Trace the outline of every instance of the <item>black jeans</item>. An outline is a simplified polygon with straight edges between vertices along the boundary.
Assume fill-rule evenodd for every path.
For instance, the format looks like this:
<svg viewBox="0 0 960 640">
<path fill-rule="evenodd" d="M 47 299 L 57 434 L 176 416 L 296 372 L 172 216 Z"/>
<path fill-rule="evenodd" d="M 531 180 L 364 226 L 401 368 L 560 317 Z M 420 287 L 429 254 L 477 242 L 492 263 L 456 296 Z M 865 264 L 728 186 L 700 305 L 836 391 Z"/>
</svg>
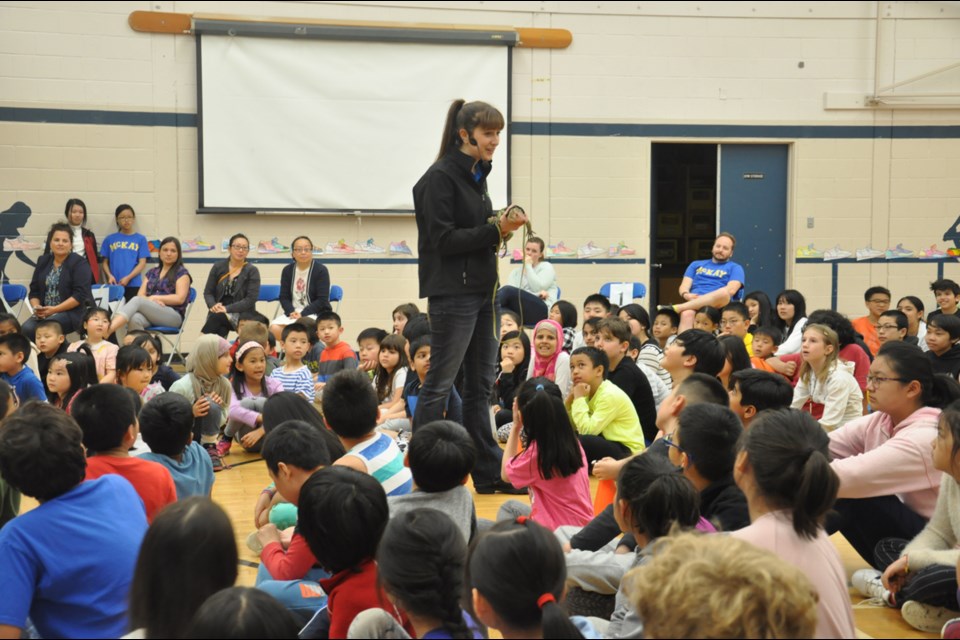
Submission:
<svg viewBox="0 0 960 640">
<path fill-rule="evenodd" d="M 524 326 L 533 326 L 538 322 L 547 318 L 549 309 L 544 301 L 530 292 L 508 285 L 500 288 L 497 295 L 497 301 L 502 311 L 510 310 L 519 315 Z"/>
<path fill-rule="evenodd" d="M 955 565 L 933 564 L 918 570 L 911 568 L 902 586 L 895 596 L 896 604 L 902 607 L 905 602 L 912 600 L 926 604 L 945 608 L 955 611 L 959 610 L 957 594 L 957 578 Z M 904 539 L 888 538 L 877 543 L 874 559 L 876 567 L 882 572 L 899 558 L 909 541 Z"/>
<path fill-rule="evenodd" d="M 233 330 L 233 326 L 227 314 L 223 313 L 209 313 L 205 323 L 201 330 L 201 334 L 215 334 L 225 338 Z"/>
<path fill-rule="evenodd" d="M 926 526 L 927 520 L 909 508 L 894 495 L 855 499 L 851 498 L 837 500 L 834 508 L 835 512 L 830 514 L 826 521 L 826 531 L 831 534 L 839 530 L 860 556 L 875 568 L 882 571 L 886 567 L 878 565 L 875 555 L 877 544 L 884 538 L 898 538 L 911 540 Z"/>
<path fill-rule="evenodd" d="M 492 297 L 487 294 L 462 295 L 429 297 L 428 310 L 431 328 L 431 348 L 430 367 L 418 399 L 413 424 L 414 433 L 419 426 L 444 418 L 444 408 L 459 369 L 463 366 L 464 375 L 462 399 L 463 403 L 463 425 L 471 436 L 477 451 L 477 459 L 472 475 L 474 486 L 489 486 L 499 479 L 502 453 L 492 434 L 489 400 L 494 382 L 498 342 L 495 332 L 497 328 L 498 310 Z"/>
</svg>

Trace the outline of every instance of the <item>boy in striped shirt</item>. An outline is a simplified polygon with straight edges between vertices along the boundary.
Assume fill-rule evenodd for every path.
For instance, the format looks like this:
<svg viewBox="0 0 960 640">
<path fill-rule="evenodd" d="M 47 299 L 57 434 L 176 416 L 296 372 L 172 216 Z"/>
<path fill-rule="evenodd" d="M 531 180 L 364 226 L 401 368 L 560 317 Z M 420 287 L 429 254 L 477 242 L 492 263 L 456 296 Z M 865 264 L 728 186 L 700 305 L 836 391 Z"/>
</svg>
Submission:
<svg viewBox="0 0 960 640">
<path fill-rule="evenodd" d="M 339 437 L 347 453 L 333 464 L 345 466 L 372 475 L 383 487 L 388 497 L 411 493 L 413 484 L 410 469 L 404 465 L 404 457 L 393 438 L 375 430 L 379 409 L 376 393 L 365 373 L 356 369 L 339 372 L 331 377 L 325 386 L 322 397 L 323 414 L 328 427 Z"/>
<path fill-rule="evenodd" d="M 282 341 L 285 357 L 282 367 L 278 367 L 273 370 L 269 377 L 279 380 L 284 391 L 298 393 L 304 396 L 309 402 L 313 403 L 315 398 L 315 389 L 313 376 L 308 367 L 303 364 L 303 358 L 310 348 L 309 335 L 306 327 L 299 323 L 292 323 L 283 328 Z"/>
</svg>

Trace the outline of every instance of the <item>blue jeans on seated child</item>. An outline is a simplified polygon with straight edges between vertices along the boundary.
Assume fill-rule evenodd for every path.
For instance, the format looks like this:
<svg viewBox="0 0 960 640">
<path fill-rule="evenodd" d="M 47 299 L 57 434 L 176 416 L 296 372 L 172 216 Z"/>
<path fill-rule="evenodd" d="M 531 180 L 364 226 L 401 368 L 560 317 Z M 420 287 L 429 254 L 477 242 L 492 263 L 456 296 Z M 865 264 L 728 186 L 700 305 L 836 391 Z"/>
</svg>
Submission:
<svg viewBox="0 0 960 640">
<path fill-rule="evenodd" d="M 312 568 L 303 579 L 297 580 L 282 581 L 274 580 L 265 566 L 261 563 L 257 575 L 255 584 L 257 588 L 273 596 L 295 615 L 299 621 L 305 624 L 314 614 L 318 610 L 326 605 L 327 597 L 319 584 L 319 580 L 330 577 L 329 573 L 319 568 Z"/>
</svg>

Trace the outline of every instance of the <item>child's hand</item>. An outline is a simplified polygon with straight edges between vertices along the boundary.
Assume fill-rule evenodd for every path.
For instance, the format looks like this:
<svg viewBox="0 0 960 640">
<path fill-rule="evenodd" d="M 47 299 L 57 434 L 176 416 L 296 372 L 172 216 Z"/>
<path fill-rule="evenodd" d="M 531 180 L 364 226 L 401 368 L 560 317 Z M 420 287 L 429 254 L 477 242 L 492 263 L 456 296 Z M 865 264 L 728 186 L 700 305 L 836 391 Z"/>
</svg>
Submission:
<svg viewBox="0 0 960 640">
<path fill-rule="evenodd" d="M 264 429 L 261 427 L 251 431 L 243 436 L 241 439 L 241 443 L 244 448 L 249 449 L 257 444 L 264 436 Z"/>
<path fill-rule="evenodd" d="M 210 405 L 209 401 L 206 396 L 201 396 L 193 405 L 193 413 L 194 417 L 204 417 L 209 413 L 210 409 Z"/>
<path fill-rule="evenodd" d="M 882 576 L 883 585 L 892 593 L 898 592 L 902 586 L 905 579 L 908 565 L 908 560 L 907 556 L 902 556 L 887 567 Z"/>
<path fill-rule="evenodd" d="M 290 527 L 280 532 L 281 543 L 285 550 L 289 547 L 295 532 L 295 527 Z"/>
<path fill-rule="evenodd" d="M 586 383 L 579 383 L 574 385 L 572 391 L 572 395 L 574 399 L 585 398 L 589 397 L 590 391 L 590 385 Z"/>
<path fill-rule="evenodd" d="M 222 398 L 216 393 L 210 393 L 208 395 L 211 401 L 215 403 L 215 404 L 219 404 L 222 405 Z"/>
<path fill-rule="evenodd" d="M 275 524 L 271 523 L 267 523 L 258 529 L 257 533 L 257 537 L 262 547 L 264 547 L 273 542 L 282 543 L 282 540 L 280 532 Z"/>
<path fill-rule="evenodd" d="M 117 282 L 114 276 L 112 275 L 111 274 L 108 278 L 108 280 L 107 284 L 113 285 L 117 284 Z"/>
<path fill-rule="evenodd" d="M 614 480 L 618 477 L 620 470 L 620 465 L 618 461 L 611 457 L 606 457 L 594 462 L 593 471 L 593 475 L 597 478 L 603 480 Z"/>
<path fill-rule="evenodd" d="M 367 361 L 361 360 L 358 368 L 362 371 L 368 372 L 376 369 L 377 363 L 374 361 Z"/>
<path fill-rule="evenodd" d="M 538 293 L 538 297 L 542 300 L 546 300 L 548 296 L 548 292 L 544 290 L 542 290 Z"/>
<path fill-rule="evenodd" d="M 314 386 L 315 386 L 315 391 L 318 392 L 322 390 L 326 383 L 322 382 L 316 382 Z"/>
<path fill-rule="evenodd" d="M 516 369 L 516 365 L 510 358 L 506 358 L 500 361 L 501 371 L 505 373 L 511 373 Z"/>
</svg>

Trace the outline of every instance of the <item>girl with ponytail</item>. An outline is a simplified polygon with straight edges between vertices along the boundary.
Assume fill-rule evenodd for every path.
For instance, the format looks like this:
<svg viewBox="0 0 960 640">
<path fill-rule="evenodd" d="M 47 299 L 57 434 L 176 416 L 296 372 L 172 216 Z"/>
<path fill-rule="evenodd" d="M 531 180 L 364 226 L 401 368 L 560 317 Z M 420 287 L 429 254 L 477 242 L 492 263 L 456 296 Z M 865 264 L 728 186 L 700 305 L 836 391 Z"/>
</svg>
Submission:
<svg viewBox="0 0 960 640">
<path fill-rule="evenodd" d="M 593 512 L 586 456 L 568 416 L 559 387 L 544 377 L 536 377 L 524 382 L 517 393 L 513 408 L 514 419 L 502 460 L 502 479 L 517 488 L 528 487 L 531 506 L 512 499 L 501 505 L 497 520 L 514 519 L 518 515 L 529 515 L 536 521 L 551 530 L 564 525 L 583 527 L 593 519 Z M 526 444 L 526 448 L 520 452 L 521 438 Z"/>
<path fill-rule="evenodd" d="M 583 638 L 582 627 L 597 635 L 585 619 L 568 617 L 560 603 L 565 590 L 566 562 L 560 543 L 551 531 L 524 516 L 512 520 L 500 522 L 476 539 L 471 548 L 467 572 L 467 587 L 477 619 L 485 625 L 499 630 L 504 638 Z"/>
<path fill-rule="evenodd" d="M 875 562 L 875 548 L 880 540 L 891 537 L 909 540 L 919 534 L 933 514 L 940 488 L 941 472 L 934 468 L 929 445 L 935 438 L 942 409 L 960 397 L 960 384 L 949 376 L 934 375 L 930 360 L 919 348 L 902 342 L 888 342 L 883 345 L 870 367 L 867 383 L 873 413 L 850 422 L 829 434 L 833 469 L 841 480 L 835 510 L 838 516 L 827 519 L 827 533 L 840 531 L 860 555 L 877 569 L 883 568 Z"/>
<path fill-rule="evenodd" d="M 750 525 L 730 534 L 776 554 L 783 560 L 802 570 L 820 594 L 815 638 L 854 638 L 855 629 L 844 569 L 838 553 L 823 528 L 823 521 L 835 502 L 840 482 L 830 465 L 829 437 L 813 417 L 800 410 L 763 411 L 741 438 L 734 470 L 736 483 L 746 496 L 752 521 Z"/>
<path fill-rule="evenodd" d="M 477 445 L 477 462 L 472 475 L 475 488 L 483 494 L 508 488 L 499 480 L 501 452 L 490 431 L 488 402 L 493 388 L 498 345 L 496 326 L 497 250 L 506 237 L 526 223 L 525 216 L 495 218 L 486 182 L 505 121 L 501 112 L 487 103 L 456 100 L 450 106 L 444 126 L 438 158 L 412 189 L 418 233 L 419 295 L 428 298 L 431 332 L 431 366 L 420 393 L 413 421 L 414 428 L 443 418 L 448 396 L 458 372 L 466 361 L 462 392 L 464 425 Z"/>
<path fill-rule="evenodd" d="M 382 537 L 377 553 L 379 582 L 391 602 L 405 612 L 418 638 L 459 638 L 470 639 L 483 637 L 476 622 L 460 607 L 464 597 L 464 578 L 467 555 L 467 545 L 459 529 L 447 514 L 434 509 L 423 508 L 401 513 L 391 520 Z M 390 615 L 375 609 L 374 615 L 366 612 L 360 616 L 372 616 L 374 626 L 357 618 L 350 628 L 349 637 L 384 637 L 384 627 L 376 626 L 379 619 L 398 634 L 403 631 Z"/>
</svg>

